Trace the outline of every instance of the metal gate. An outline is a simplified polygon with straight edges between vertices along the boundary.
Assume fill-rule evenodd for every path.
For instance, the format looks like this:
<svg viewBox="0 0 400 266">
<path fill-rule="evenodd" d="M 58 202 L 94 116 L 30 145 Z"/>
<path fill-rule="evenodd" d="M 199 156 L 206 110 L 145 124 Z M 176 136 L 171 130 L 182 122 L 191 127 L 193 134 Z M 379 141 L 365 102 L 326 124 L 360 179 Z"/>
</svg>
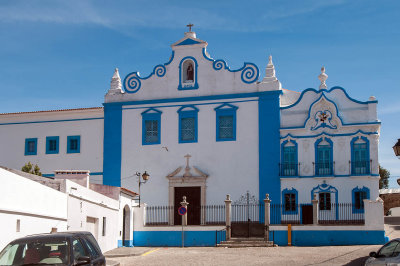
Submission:
<svg viewBox="0 0 400 266">
<path fill-rule="evenodd" d="M 242 196 L 236 201 L 232 205 L 232 220 L 231 224 L 232 232 L 232 237 L 264 237 L 264 213 L 265 209 L 264 207 L 264 203 L 260 202 L 256 197 L 251 195 L 248 191 L 246 194 Z"/>
</svg>

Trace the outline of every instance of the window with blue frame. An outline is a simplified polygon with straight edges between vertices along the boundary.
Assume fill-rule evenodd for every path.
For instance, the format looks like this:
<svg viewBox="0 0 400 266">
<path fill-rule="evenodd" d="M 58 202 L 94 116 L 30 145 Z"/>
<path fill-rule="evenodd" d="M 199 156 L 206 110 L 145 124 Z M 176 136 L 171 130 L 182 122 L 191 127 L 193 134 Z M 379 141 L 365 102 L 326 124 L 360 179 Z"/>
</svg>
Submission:
<svg viewBox="0 0 400 266">
<path fill-rule="evenodd" d="M 285 207 L 284 205 L 285 212 L 294 211 L 296 210 L 296 195 L 293 193 L 286 193 L 285 196 Z"/>
<path fill-rule="evenodd" d="M 162 112 L 157 110 L 153 108 L 151 108 L 146 111 L 142 113 L 142 145 L 147 145 L 160 144 L 161 134 L 161 114 Z"/>
<path fill-rule="evenodd" d="M 239 108 L 230 104 L 224 104 L 214 109 L 216 112 L 216 140 L 219 141 L 235 141 L 236 139 L 236 110 Z"/>
<path fill-rule="evenodd" d="M 25 155 L 37 155 L 37 138 L 28 138 L 26 139 L 25 140 Z"/>
<path fill-rule="evenodd" d="M 333 159 L 332 142 L 329 140 L 323 140 L 321 139 L 316 142 L 316 160 L 315 164 L 316 171 L 316 175 L 332 175 L 333 173 Z"/>
<path fill-rule="evenodd" d="M 282 192 L 283 208 L 283 212 L 286 214 L 297 214 L 298 210 L 297 205 L 297 194 L 298 194 L 296 189 L 292 188 L 293 189 L 284 189 Z"/>
<path fill-rule="evenodd" d="M 363 137 L 364 138 L 359 138 L 357 137 L 352 140 L 352 161 L 351 166 L 352 174 L 357 175 L 369 174 L 370 172 L 369 150 L 369 146 L 368 148 L 369 143 L 367 139 Z"/>
<path fill-rule="evenodd" d="M 361 188 L 363 189 L 358 188 L 354 188 L 352 191 L 353 205 L 353 213 L 360 213 L 364 212 L 364 199 L 369 199 L 369 189 L 365 187 Z"/>
<path fill-rule="evenodd" d="M 46 137 L 46 154 L 58 154 L 59 152 L 59 137 L 57 136 L 52 136 L 50 137 Z"/>
<path fill-rule="evenodd" d="M 319 193 L 319 209 L 322 210 L 331 210 L 331 193 L 327 192 L 321 192 L 323 193 Z"/>
<path fill-rule="evenodd" d="M 293 176 L 297 175 L 297 148 L 295 144 L 291 142 L 287 142 L 283 147 L 282 153 L 282 161 L 281 172 L 282 176 Z"/>
<path fill-rule="evenodd" d="M 67 139 L 67 153 L 80 153 L 80 136 L 68 136 Z"/>
<path fill-rule="evenodd" d="M 179 143 L 192 143 L 197 142 L 197 129 L 198 121 L 197 123 L 198 112 L 198 108 L 197 108 L 193 106 L 183 106 L 185 107 L 181 107 L 178 111 L 179 117 Z"/>
</svg>

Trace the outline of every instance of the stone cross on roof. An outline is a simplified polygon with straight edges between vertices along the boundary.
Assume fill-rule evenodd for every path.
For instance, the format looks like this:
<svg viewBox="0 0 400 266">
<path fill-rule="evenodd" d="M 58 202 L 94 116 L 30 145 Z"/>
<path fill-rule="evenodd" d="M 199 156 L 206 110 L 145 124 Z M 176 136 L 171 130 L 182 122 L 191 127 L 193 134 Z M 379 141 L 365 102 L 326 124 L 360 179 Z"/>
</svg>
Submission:
<svg viewBox="0 0 400 266">
<path fill-rule="evenodd" d="M 189 32 L 191 32 L 191 28 L 195 25 L 191 23 L 189 23 L 189 24 L 185 26 L 189 27 Z"/>
</svg>

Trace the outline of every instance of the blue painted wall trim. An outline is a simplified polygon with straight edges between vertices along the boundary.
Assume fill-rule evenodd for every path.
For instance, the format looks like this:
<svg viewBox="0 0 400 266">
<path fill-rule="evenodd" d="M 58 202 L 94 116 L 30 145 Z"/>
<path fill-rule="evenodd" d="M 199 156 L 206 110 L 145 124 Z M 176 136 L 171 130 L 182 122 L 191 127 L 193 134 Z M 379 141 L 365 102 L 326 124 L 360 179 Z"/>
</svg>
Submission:
<svg viewBox="0 0 400 266">
<path fill-rule="evenodd" d="M 2 123 L 0 123 L 0 127 L 2 125 L 9 125 L 24 124 L 41 123 L 46 123 L 59 122 L 63 122 L 80 121 L 92 120 L 105 119 L 102 117 L 98 118 L 91 118 L 75 119 L 57 120 L 39 121 L 20 122 Z"/>
<path fill-rule="evenodd" d="M 205 96 L 191 97 L 174 98 L 162 99 L 146 100 L 138 101 L 115 102 L 107 103 L 103 103 L 104 106 L 119 105 L 139 105 L 148 104 L 165 103 L 178 102 L 199 101 L 214 100 L 227 99 L 231 99 L 244 98 L 266 96 L 278 95 L 282 94 L 282 91 L 278 90 L 276 91 L 253 92 L 245 93 L 228 94 L 214 95 Z M 278 107 L 279 109 L 279 104 Z"/>
<path fill-rule="evenodd" d="M 103 172 L 90 172 L 90 176 L 101 175 L 103 175 Z M 53 177 L 55 176 L 54 172 L 53 174 L 42 174 L 43 177 Z"/>
<path fill-rule="evenodd" d="M 122 134 L 122 106 L 114 105 L 106 105 L 104 109 L 104 142 L 103 149 L 104 147 L 103 166 L 103 184 L 106 185 L 121 187 L 121 148 L 122 142 L 121 138 Z"/>
<path fill-rule="evenodd" d="M 134 241 L 134 246 L 159 246 L 178 247 L 182 246 L 182 231 L 133 231 Z M 184 246 L 215 246 L 216 242 L 216 231 L 184 231 Z"/>
<path fill-rule="evenodd" d="M 332 137 L 343 136 L 350 136 L 355 135 L 359 133 L 361 133 L 367 135 L 375 135 L 379 133 L 377 132 L 365 132 L 361 130 L 359 130 L 353 133 L 335 134 L 325 133 L 327 132 L 321 132 L 320 134 L 303 136 L 293 136 L 293 135 L 289 133 L 286 135 L 281 137 L 281 139 L 284 139 L 290 136 L 292 138 L 313 138 L 318 137 L 324 135 Z"/>
<path fill-rule="evenodd" d="M 334 245 L 332 246 L 343 245 L 378 245 L 386 243 L 385 232 L 383 231 L 366 231 L 360 230 L 356 231 L 334 230 L 330 230 L 312 231 L 308 230 L 304 231 L 300 231 L 294 230 L 292 233 L 292 245 L 297 246 L 327 246 Z M 270 231 L 270 240 L 273 240 L 275 244 L 282 246 L 287 246 L 288 235 L 287 231 Z"/>
<path fill-rule="evenodd" d="M 262 94 L 259 98 L 258 106 L 259 110 L 259 187 L 259 200 L 265 199 L 265 193 L 269 193 L 272 203 L 281 203 L 281 194 L 279 172 L 280 150 L 280 136 L 279 132 L 280 122 L 279 94 Z"/>
<path fill-rule="evenodd" d="M 345 94 L 348 99 L 356 103 L 361 104 L 377 103 L 379 102 L 375 100 L 373 101 L 368 101 L 364 102 L 360 101 L 354 99 L 349 96 L 344 88 L 337 86 L 333 87 L 330 90 L 322 89 L 317 90 L 313 88 L 309 88 L 303 91 L 297 101 L 293 104 L 288 106 L 282 107 L 279 109 L 288 109 L 293 107 L 300 103 L 303 97 L 307 92 L 311 91 L 317 94 L 321 93 L 330 93 L 335 90 L 341 90 Z"/>
</svg>

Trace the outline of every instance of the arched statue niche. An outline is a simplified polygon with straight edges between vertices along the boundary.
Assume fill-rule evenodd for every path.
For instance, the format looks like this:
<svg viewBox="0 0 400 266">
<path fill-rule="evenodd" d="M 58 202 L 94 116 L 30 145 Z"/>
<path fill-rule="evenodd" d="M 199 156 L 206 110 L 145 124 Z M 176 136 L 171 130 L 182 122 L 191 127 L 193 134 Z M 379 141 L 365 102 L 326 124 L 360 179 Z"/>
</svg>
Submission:
<svg viewBox="0 0 400 266">
<path fill-rule="evenodd" d="M 183 64 L 183 82 L 186 83 L 193 83 L 194 81 L 194 65 L 192 61 L 193 60 L 186 60 Z"/>
</svg>

